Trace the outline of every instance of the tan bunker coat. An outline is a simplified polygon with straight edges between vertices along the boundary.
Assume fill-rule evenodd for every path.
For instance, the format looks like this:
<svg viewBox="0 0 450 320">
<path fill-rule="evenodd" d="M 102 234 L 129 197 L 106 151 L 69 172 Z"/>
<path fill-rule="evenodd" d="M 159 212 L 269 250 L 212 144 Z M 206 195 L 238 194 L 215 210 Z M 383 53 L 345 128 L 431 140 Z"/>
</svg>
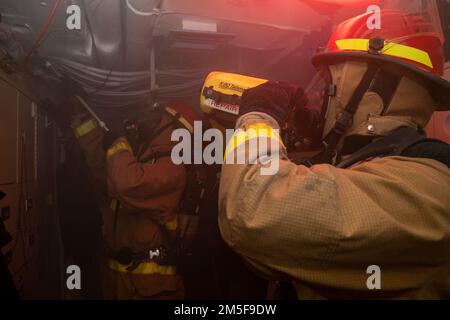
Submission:
<svg viewBox="0 0 450 320">
<path fill-rule="evenodd" d="M 300 298 L 450 298 L 450 171 L 447 166 L 435 160 L 398 157 L 388 157 L 358 164 L 348 169 L 339 169 L 328 164 L 317 165 L 310 168 L 281 159 L 278 174 L 265 176 L 260 174 L 260 165 L 223 165 L 219 199 L 219 223 L 224 240 L 255 269 L 270 279 L 279 280 L 292 280 Z M 377 284 L 372 265 L 380 268 L 380 290 L 372 287 Z"/>
</svg>

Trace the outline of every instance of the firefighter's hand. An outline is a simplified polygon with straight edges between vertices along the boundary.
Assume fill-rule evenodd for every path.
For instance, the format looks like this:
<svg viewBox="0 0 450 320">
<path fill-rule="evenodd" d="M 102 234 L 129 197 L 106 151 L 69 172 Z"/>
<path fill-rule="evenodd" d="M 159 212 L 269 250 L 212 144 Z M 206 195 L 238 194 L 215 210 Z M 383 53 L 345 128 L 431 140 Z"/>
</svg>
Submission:
<svg viewBox="0 0 450 320">
<path fill-rule="evenodd" d="M 292 113 L 303 100 L 304 94 L 303 90 L 299 87 L 282 82 L 276 82 L 270 81 L 263 84 L 245 91 L 242 97 L 241 104 L 241 116 L 251 112 L 260 112 L 268 114 L 276 120 L 280 127 L 284 127 Z"/>
<path fill-rule="evenodd" d="M 106 151 L 108 151 L 113 145 L 116 140 L 122 137 L 120 134 L 115 131 L 109 131 L 104 135 L 103 142 L 103 149 Z"/>
</svg>

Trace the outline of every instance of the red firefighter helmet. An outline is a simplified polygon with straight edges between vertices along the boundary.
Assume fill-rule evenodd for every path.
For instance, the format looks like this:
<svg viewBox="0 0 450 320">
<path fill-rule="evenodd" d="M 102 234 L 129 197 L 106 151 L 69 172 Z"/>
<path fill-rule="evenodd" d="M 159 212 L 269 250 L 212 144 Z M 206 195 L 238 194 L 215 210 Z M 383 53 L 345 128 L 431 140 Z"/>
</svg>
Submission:
<svg viewBox="0 0 450 320">
<path fill-rule="evenodd" d="M 386 67 L 403 75 L 419 79 L 425 83 L 435 99 L 440 102 L 438 110 L 450 110 L 450 83 L 442 78 L 444 61 L 443 46 L 443 39 L 442 35 L 431 22 L 427 21 L 423 15 L 403 12 L 398 10 L 381 10 L 378 17 L 380 25 L 371 24 L 376 15 L 373 11 L 347 20 L 340 24 L 330 39 L 326 47 L 320 49 L 312 61 L 315 66 L 340 63 L 348 60 L 361 61 L 378 64 L 382 67 Z"/>
</svg>

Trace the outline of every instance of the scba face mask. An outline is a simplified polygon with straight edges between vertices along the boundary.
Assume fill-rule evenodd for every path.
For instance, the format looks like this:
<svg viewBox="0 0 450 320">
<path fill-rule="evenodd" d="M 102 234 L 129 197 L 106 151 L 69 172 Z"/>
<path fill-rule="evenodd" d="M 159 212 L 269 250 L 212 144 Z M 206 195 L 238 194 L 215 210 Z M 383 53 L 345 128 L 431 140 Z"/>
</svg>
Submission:
<svg viewBox="0 0 450 320">
<path fill-rule="evenodd" d="M 330 97 L 335 96 L 335 87 L 332 83 L 331 79 L 331 75 L 327 67 L 321 67 L 304 92 L 306 104 L 302 108 L 298 108 L 295 112 L 294 119 L 298 136 L 310 140 L 314 146 L 318 147 L 322 145 L 322 134 L 324 125 L 324 121 L 328 108 Z"/>
<path fill-rule="evenodd" d="M 305 94 L 307 95 L 308 103 L 306 108 L 307 112 L 318 114 L 317 120 L 315 126 L 315 132 L 316 140 L 319 139 L 324 147 L 329 153 L 326 157 L 328 162 L 338 146 L 338 143 L 363 121 L 365 116 L 369 113 L 373 113 L 380 114 L 384 105 L 376 92 L 370 92 L 371 86 L 379 71 L 378 67 L 360 62 L 347 61 L 342 63 L 320 67 L 317 74 L 308 87 Z"/>
</svg>

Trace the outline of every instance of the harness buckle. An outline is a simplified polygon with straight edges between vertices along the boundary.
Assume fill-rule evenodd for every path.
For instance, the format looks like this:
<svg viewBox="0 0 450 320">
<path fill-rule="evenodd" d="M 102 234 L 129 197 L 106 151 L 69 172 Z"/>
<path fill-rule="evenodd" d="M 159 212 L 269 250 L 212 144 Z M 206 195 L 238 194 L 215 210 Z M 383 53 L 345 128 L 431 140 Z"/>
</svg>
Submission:
<svg viewBox="0 0 450 320">
<path fill-rule="evenodd" d="M 160 258 L 161 254 L 161 252 L 159 248 L 154 250 L 149 250 L 149 258 L 150 260 L 154 260 L 156 258 Z"/>
</svg>

